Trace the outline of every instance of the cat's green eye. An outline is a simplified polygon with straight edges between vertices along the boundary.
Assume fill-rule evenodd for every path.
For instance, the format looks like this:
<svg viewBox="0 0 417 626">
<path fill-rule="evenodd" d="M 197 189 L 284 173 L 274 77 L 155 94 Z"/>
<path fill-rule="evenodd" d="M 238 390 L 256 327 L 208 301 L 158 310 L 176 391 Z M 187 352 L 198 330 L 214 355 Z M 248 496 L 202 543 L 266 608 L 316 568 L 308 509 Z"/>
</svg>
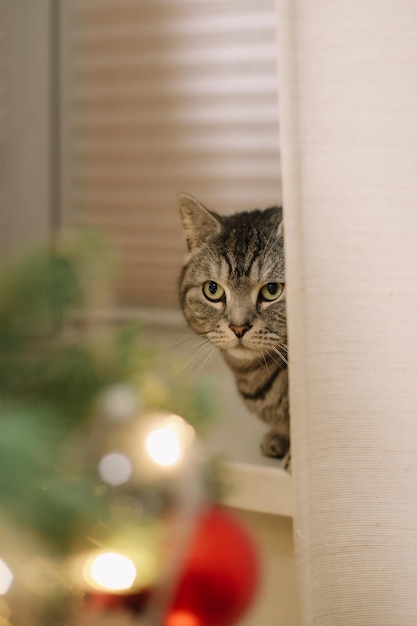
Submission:
<svg viewBox="0 0 417 626">
<path fill-rule="evenodd" d="M 203 285 L 203 293 L 207 299 L 213 302 L 218 302 L 224 299 L 225 295 L 224 289 L 217 282 L 213 281 L 206 281 Z"/>
<path fill-rule="evenodd" d="M 284 288 L 284 284 L 279 282 L 271 282 L 264 285 L 260 290 L 259 295 L 259 300 L 264 301 L 271 302 L 276 300 L 280 297 L 283 292 Z"/>
</svg>

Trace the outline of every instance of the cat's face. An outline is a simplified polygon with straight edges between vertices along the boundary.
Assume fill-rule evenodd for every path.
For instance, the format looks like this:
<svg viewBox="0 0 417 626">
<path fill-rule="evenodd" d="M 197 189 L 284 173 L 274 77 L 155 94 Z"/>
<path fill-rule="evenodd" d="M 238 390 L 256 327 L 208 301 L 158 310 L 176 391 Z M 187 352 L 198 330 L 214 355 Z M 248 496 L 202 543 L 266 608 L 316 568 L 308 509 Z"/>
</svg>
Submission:
<svg viewBox="0 0 417 626">
<path fill-rule="evenodd" d="M 268 358 L 274 359 L 279 355 L 285 355 L 287 341 L 285 299 L 285 270 L 283 246 L 282 213 L 278 208 L 241 213 L 230 216 L 220 216 L 206 209 L 192 197 L 184 194 L 180 196 L 180 210 L 189 250 L 179 281 L 180 303 L 190 327 L 233 358 L 251 361 Z"/>
</svg>

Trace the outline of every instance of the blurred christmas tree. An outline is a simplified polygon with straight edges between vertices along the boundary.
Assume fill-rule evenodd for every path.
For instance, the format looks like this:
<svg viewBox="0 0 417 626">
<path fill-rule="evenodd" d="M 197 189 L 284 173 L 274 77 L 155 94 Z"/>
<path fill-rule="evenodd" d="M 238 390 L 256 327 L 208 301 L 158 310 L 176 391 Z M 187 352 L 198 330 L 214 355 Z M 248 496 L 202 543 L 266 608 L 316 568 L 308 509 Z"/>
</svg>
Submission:
<svg viewBox="0 0 417 626">
<path fill-rule="evenodd" d="M 133 399 L 132 412 L 139 406 L 145 415 L 147 408 L 176 412 L 197 427 L 210 413 L 207 386 L 190 383 L 175 373 L 175 364 L 167 366 L 167 359 L 142 343 L 139 330 L 131 325 L 98 331 L 87 321 L 75 323 L 71 317 L 75 311 L 88 313 L 92 303 L 104 295 L 113 263 L 98 237 L 84 236 L 66 242 L 55 250 L 37 250 L 3 265 L 0 275 L 0 462 L 0 594 L 10 590 L 0 608 L 0 623 L 27 626 L 31 624 L 63 624 L 64 599 L 73 590 L 57 564 L 65 561 L 75 550 L 85 548 L 88 531 L 99 526 L 109 532 L 130 524 L 131 509 L 124 516 L 114 504 L 114 489 L 99 477 L 95 460 L 89 459 L 92 423 L 106 396 L 108 409 L 117 413 L 117 394 L 128 401 Z M 20 603 L 18 613 L 9 615 L 8 600 L 13 604 L 15 580 L 19 575 L 27 589 L 36 591 L 37 602 Z M 115 430 L 124 430 L 123 419 Z"/>
</svg>

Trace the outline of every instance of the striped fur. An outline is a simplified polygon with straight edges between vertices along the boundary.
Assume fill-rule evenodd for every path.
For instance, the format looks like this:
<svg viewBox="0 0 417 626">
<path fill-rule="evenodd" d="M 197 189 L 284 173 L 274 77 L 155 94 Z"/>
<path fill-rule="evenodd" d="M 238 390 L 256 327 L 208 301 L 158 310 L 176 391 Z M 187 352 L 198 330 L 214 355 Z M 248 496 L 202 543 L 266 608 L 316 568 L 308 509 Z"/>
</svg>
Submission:
<svg viewBox="0 0 417 626">
<path fill-rule="evenodd" d="M 179 278 L 179 294 L 181 307 L 188 323 L 193 330 L 219 348 L 234 375 L 238 390 L 247 407 L 271 427 L 262 440 L 262 449 L 265 455 L 282 458 L 289 450 L 289 417 L 285 291 L 274 301 L 264 300 L 262 288 L 272 284 L 285 285 L 285 266 L 283 244 L 282 209 L 275 207 L 223 216 L 210 211 L 189 195 L 181 194 L 179 198 L 181 217 L 189 249 Z M 202 288 L 209 281 L 215 281 L 224 297 L 216 302 L 210 300 Z"/>
</svg>

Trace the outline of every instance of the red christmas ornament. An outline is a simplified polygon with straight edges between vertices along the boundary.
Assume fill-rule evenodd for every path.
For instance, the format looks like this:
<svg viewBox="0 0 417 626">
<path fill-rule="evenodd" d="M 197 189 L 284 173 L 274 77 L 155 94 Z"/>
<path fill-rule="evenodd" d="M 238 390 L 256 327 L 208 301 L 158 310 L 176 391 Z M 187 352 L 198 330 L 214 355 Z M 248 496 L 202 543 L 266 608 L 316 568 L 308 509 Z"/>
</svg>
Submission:
<svg viewBox="0 0 417 626">
<path fill-rule="evenodd" d="M 174 600 L 166 617 L 164 626 L 232 626 L 246 612 L 254 598 L 259 582 L 259 565 L 258 556 L 253 541 L 246 531 L 234 517 L 219 506 L 213 506 L 203 513 L 199 521 L 181 572 Z"/>
</svg>

